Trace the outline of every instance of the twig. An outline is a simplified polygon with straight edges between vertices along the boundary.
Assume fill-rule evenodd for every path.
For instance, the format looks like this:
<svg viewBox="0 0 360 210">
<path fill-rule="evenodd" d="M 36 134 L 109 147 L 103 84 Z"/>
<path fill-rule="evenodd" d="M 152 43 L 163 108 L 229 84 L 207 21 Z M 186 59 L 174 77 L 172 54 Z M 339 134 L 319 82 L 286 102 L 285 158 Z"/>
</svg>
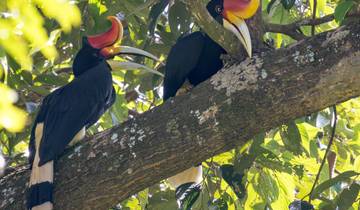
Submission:
<svg viewBox="0 0 360 210">
<path fill-rule="evenodd" d="M 280 33 L 284 34 L 289 36 L 295 40 L 299 40 L 298 41 L 306 38 L 306 36 L 297 30 L 299 28 L 295 25 L 297 24 L 291 24 L 283 25 L 279 24 L 267 23 L 265 26 L 267 32 Z"/>
<path fill-rule="evenodd" d="M 312 17 L 312 20 L 315 20 L 316 18 L 317 4 L 317 0 L 312 0 L 314 1 L 314 5 Z M 314 36 L 315 34 L 315 26 L 317 25 L 313 24 L 312 25 L 311 32 L 311 36 Z"/>
<path fill-rule="evenodd" d="M 72 67 L 63 67 L 65 68 L 53 69 L 54 73 L 55 71 L 57 74 L 68 73 L 72 73 Z"/>
<path fill-rule="evenodd" d="M 279 24 L 267 23 L 265 25 L 265 30 L 268 32 L 280 33 L 285 34 L 296 40 L 301 40 L 307 37 L 301 32 L 300 28 L 303 26 L 314 26 L 312 27 L 319 25 L 332 21 L 335 19 L 333 14 L 329 14 L 331 15 L 327 15 L 320 18 L 312 19 L 305 19 L 293 22 L 293 23 L 283 25 Z M 360 17 L 360 12 L 356 12 L 354 13 L 348 14 L 347 17 Z"/>
<path fill-rule="evenodd" d="M 327 15 L 323 17 L 315 19 L 305 19 L 301 20 L 288 24 L 283 25 L 279 24 L 275 24 L 269 23 L 265 24 L 266 30 L 266 31 L 271 32 L 278 33 L 282 33 L 287 35 L 296 40 L 300 40 L 306 38 L 306 36 L 300 31 L 300 27 L 305 26 L 314 26 L 329 22 L 335 19 L 333 14 L 330 15 Z"/>
<path fill-rule="evenodd" d="M 327 159 L 327 156 L 330 151 L 331 146 L 333 142 L 335 135 L 337 120 L 337 116 L 336 105 L 334 105 L 333 108 L 333 127 L 330 140 L 329 141 L 326 151 L 324 155 L 324 157 L 322 161 L 314 182 L 312 188 L 310 192 L 307 196 L 309 195 L 309 202 L 311 205 L 312 194 L 319 179 L 321 171 Z"/>
</svg>

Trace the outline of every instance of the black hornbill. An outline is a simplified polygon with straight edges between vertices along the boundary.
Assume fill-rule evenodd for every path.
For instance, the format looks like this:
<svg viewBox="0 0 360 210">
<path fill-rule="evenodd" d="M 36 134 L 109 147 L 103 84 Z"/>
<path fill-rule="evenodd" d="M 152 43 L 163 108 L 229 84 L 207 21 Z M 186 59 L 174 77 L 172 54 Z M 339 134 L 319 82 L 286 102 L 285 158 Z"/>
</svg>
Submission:
<svg viewBox="0 0 360 210">
<path fill-rule="evenodd" d="M 112 83 L 111 66 L 105 61 L 119 54 L 135 54 L 153 58 L 156 57 L 144 51 L 135 48 L 119 46 L 121 40 L 123 35 L 123 28 L 120 20 L 114 16 L 108 17 L 112 24 L 110 29 L 106 32 L 100 35 L 88 36 L 83 38 L 83 46 L 77 54 L 73 63 L 73 71 L 75 78 L 68 84 L 54 91 L 43 99 L 41 106 L 34 123 L 31 134 L 29 148 L 30 154 L 29 161 L 32 168 L 27 198 L 27 209 L 36 209 L 49 210 L 53 208 L 52 200 L 53 182 L 54 160 L 63 152 L 67 145 L 79 140 L 83 138 L 85 134 L 85 129 L 94 124 L 101 116 L 115 101 L 115 91 Z"/>
<path fill-rule="evenodd" d="M 226 54 L 225 50 L 205 33 L 200 30 L 180 38 L 170 51 L 167 59 L 164 82 L 164 92 L 163 99 L 166 100 L 175 95 L 187 79 L 192 86 L 195 86 L 209 78 L 223 67 L 223 63 L 220 58 L 221 54 Z M 256 12 L 259 7 L 260 0 L 211 0 L 207 5 L 207 9 L 210 14 L 216 21 L 235 34 L 242 44 L 250 58 L 252 54 L 252 48 L 250 34 L 246 24 L 245 20 L 251 18 Z M 202 170 L 200 165 L 189 169 L 168 179 L 171 185 L 176 187 L 176 197 L 181 208 L 185 208 L 181 205 L 185 202 L 191 203 L 195 201 L 197 196 L 188 196 L 193 198 L 189 201 L 186 197 L 192 191 L 199 191 L 199 184 L 202 180 Z M 227 169 L 230 167 L 223 167 Z"/>
</svg>

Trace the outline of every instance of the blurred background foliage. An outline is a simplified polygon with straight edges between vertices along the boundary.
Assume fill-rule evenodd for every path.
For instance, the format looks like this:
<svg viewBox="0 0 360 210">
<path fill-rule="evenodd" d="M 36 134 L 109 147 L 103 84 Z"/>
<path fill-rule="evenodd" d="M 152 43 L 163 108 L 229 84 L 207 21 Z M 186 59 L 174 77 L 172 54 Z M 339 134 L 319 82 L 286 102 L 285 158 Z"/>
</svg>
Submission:
<svg viewBox="0 0 360 210">
<path fill-rule="evenodd" d="M 129 30 L 122 44 L 138 47 L 151 52 L 164 60 L 179 36 L 199 29 L 181 0 L 79 0 L 75 1 L 61 0 L 1 0 L 0 5 L 0 153 L 0 174 L 5 161 L 8 169 L 25 163 L 30 129 L 32 121 L 42 98 L 56 88 L 66 84 L 72 80 L 71 65 L 74 56 L 81 45 L 81 39 L 84 35 L 98 33 L 110 26 L 105 17 L 120 12 L 125 14 Z M 258 136 L 241 147 L 214 157 L 203 163 L 204 173 L 203 191 L 192 209 L 275 209 L 288 209 L 289 204 L 295 200 L 303 199 L 307 200 L 326 149 L 332 129 L 333 112 L 331 108 L 303 117 Z M 338 105 L 338 123 L 334 140 L 329 159 L 320 173 L 318 185 L 314 190 L 312 204 L 318 209 L 359 209 L 359 203 L 360 143 L 360 99 L 356 98 Z M 100 121 L 88 130 L 88 136 L 111 127 L 150 109 L 162 103 L 162 77 L 139 69 L 131 71 L 122 70 L 113 72 L 115 86 L 117 93 L 117 99 L 113 107 L 102 117 Z M 311 17 L 314 5 L 313 0 L 262 0 L 263 17 L 266 22 L 285 24 Z M 165 181 L 144 190 L 118 205 L 113 209 L 176 209 L 173 189 Z M 317 34 L 337 27 L 344 21 L 345 15 L 350 9 L 358 5 L 358 0 L 317 0 L 316 18 L 335 13 L 336 20 L 315 27 Z M 219 166 L 228 163 L 235 164 L 236 171 L 245 174 L 242 182 L 246 188 L 245 196 L 239 200 L 233 191 L 221 177 Z M 267 33 L 264 38 L 276 48 L 287 46 L 295 41 L 283 34 Z M 117 58 L 117 60 L 135 60 L 163 72 L 162 67 L 150 60 L 131 57 Z M 304 34 L 311 36 L 311 26 L 301 27 Z"/>
</svg>

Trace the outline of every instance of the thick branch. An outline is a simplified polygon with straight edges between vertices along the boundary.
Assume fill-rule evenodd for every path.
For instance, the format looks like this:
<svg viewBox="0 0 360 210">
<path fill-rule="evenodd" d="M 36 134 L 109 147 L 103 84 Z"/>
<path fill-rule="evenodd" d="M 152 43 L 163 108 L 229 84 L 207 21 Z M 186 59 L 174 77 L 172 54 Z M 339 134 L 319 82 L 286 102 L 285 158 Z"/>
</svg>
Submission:
<svg viewBox="0 0 360 210">
<path fill-rule="evenodd" d="M 209 80 L 196 87 L 191 93 L 176 98 L 119 126 L 101 133 L 65 153 L 59 160 L 56 166 L 55 195 L 55 209 L 107 209 L 122 200 L 137 192 L 208 158 L 242 144 L 259 132 L 268 130 L 289 120 L 315 112 L 329 106 L 360 95 L 360 24 L 354 24 L 329 33 L 324 33 L 285 49 L 264 53 L 260 56 L 246 60 L 241 63 L 235 62 L 225 68 Z M 29 177 L 29 170 L 21 170 L 0 180 L 0 209 L 24 209 L 24 198 L 25 184 Z"/>
</svg>

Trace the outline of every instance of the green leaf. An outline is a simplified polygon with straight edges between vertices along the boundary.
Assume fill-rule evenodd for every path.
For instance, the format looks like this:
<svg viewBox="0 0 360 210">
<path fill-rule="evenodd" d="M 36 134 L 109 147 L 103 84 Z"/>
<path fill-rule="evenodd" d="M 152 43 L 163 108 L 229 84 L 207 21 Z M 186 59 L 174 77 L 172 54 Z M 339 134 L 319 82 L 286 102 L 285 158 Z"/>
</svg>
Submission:
<svg viewBox="0 0 360 210">
<path fill-rule="evenodd" d="M 317 141 L 313 139 L 309 141 L 311 142 L 308 144 L 310 144 L 309 148 L 310 146 L 310 156 L 316 158 L 320 157 L 319 156 L 318 150 L 318 146 L 316 142 Z"/>
<path fill-rule="evenodd" d="M 24 80 L 25 81 L 30 84 L 32 83 L 32 76 L 31 72 L 30 72 L 26 70 L 22 70 L 20 74 L 21 76 Z"/>
<path fill-rule="evenodd" d="M 360 173 L 360 156 L 356 157 L 356 158 L 354 162 L 354 168 L 356 172 Z"/>
<path fill-rule="evenodd" d="M 235 167 L 237 172 L 244 174 L 246 169 L 250 168 L 253 164 L 257 156 L 258 155 L 252 154 L 244 154 L 244 155 L 240 157 L 238 161 L 235 161 Z"/>
<path fill-rule="evenodd" d="M 67 78 L 64 78 L 58 75 L 45 74 L 37 76 L 34 80 L 34 82 L 39 82 L 43 84 L 47 84 L 57 86 L 62 86 L 67 84 L 68 82 Z"/>
<path fill-rule="evenodd" d="M 146 189 L 138 193 L 138 197 L 137 195 L 141 208 L 141 209 L 145 209 L 145 208 L 148 203 L 148 198 L 149 190 L 147 187 Z"/>
<path fill-rule="evenodd" d="M 122 122 L 127 119 L 128 115 L 128 108 L 126 107 L 126 103 L 127 103 L 125 98 L 125 94 L 118 94 L 117 93 L 115 102 L 113 105 L 110 109 L 110 112 L 112 116 L 116 117 L 117 122 L 113 123 L 115 124 L 118 124 Z"/>
<path fill-rule="evenodd" d="M 153 195 L 150 197 L 149 198 L 149 202 L 146 209 L 149 210 L 158 210 L 177 209 L 177 204 L 175 198 L 175 192 L 172 190 L 168 189 L 164 191 L 163 189 L 160 189 L 160 185 L 158 184 L 149 188 L 149 194 Z"/>
<path fill-rule="evenodd" d="M 41 86 L 32 86 L 28 88 L 30 89 L 30 90 L 40 95 L 45 96 L 49 94 L 50 92 L 49 90 Z"/>
<path fill-rule="evenodd" d="M 135 197 L 133 197 L 135 196 L 131 197 L 128 199 L 122 202 L 123 207 L 124 205 L 124 210 L 141 210 L 141 208 L 139 204 L 139 200 Z"/>
<path fill-rule="evenodd" d="M 267 6 L 267 10 L 266 8 L 268 14 L 270 14 L 270 12 L 272 7 L 276 1 L 277 0 L 271 0 Z"/>
<path fill-rule="evenodd" d="M 353 1 L 349 0 L 345 0 L 345 1 L 340 2 L 336 8 L 335 9 L 334 16 L 336 21 L 338 22 L 342 22 L 344 19 L 348 11 L 352 8 L 355 3 Z"/>
<path fill-rule="evenodd" d="M 154 5 L 151 9 L 151 10 L 149 14 L 149 21 L 150 19 L 149 28 L 150 34 L 153 35 L 155 31 L 156 26 L 158 18 L 168 5 L 170 0 L 161 0 L 160 2 Z"/>
<path fill-rule="evenodd" d="M 256 176 L 256 183 L 254 184 L 254 188 L 257 193 L 269 204 L 270 204 L 279 198 L 279 190 L 278 186 L 276 182 L 273 178 L 267 171 L 263 171 Z"/>
<path fill-rule="evenodd" d="M 347 189 L 345 189 L 338 195 L 336 199 L 337 201 L 338 210 L 348 210 L 352 205 L 355 201 L 359 193 L 360 187 L 360 185 L 356 183 L 354 183 Z"/>
<path fill-rule="evenodd" d="M 301 136 L 299 130 L 297 126 L 294 122 L 291 122 L 286 125 L 282 126 L 282 127 L 280 130 L 280 132 L 281 138 L 285 146 L 285 148 L 297 155 L 301 154 L 302 150 L 301 140 Z"/>
<path fill-rule="evenodd" d="M 322 192 L 323 192 L 327 189 L 331 187 L 339 182 L 345 181 L 346 180 L 354 176 L 356 176 L 360 174 L 354 171 L 347 171 L 333 178 L 326 181 L 325 181 L 317 186 L 314 190 L 311 196 L 313 198 L 318 198 Z"/>
<path fill-rule="evenodd" d="M 175 33 L 178 35 L 190 31 L 191 29 L 190 24 L 191 26 L 191 15 L 186 8 L 185 4 L 180 1 L 178 2 L 177 2 L 170 8 L 169 13 L 169 23 L 171 30 L 171 32 Z"/>
</svg>

